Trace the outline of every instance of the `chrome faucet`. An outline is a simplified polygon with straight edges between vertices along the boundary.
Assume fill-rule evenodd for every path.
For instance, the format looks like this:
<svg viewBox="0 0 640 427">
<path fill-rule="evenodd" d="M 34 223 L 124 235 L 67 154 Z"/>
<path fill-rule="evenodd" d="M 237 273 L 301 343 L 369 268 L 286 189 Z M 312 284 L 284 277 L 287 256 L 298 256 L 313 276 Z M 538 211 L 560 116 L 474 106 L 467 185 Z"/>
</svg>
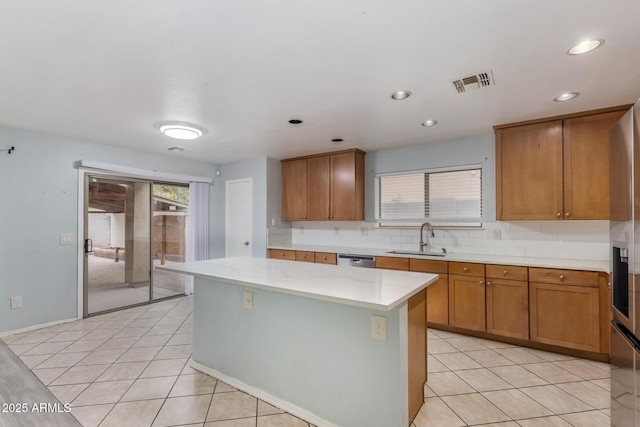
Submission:
<svg viewBox="0 0 640 427">
<path fill-rule="evenodd" d="M 429 246 L 429 237 L 435 237 L 435 236 L 432 225 L 428 222 L 425 222 L 421 225 L 420 230 L 420 252 L 424 252 L 424 248 Z M 429 233 L 426 240 L 427 241 L 423 240 L 424 230 L 426 227 Z"/>
</svg>

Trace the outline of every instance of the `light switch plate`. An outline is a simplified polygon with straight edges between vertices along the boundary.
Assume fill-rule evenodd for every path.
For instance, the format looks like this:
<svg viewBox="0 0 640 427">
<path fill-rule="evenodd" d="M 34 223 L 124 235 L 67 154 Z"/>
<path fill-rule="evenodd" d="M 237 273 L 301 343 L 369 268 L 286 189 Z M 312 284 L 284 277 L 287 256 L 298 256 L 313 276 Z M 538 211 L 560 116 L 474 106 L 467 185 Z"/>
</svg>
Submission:
<svg viewBox="0 0 640 427">
<path fill-rule="evenodd" d="M 21 296 L 10 297 L 10 306 L 11 310 L 18 309 L 22 308 L 22 300 Z"/>
<path fill-rule="evenodd" d="M 60 234 L 60 245 L 69 245 L 73 244 L 73 237 L 74 235 L 70 233 L 62 233 L 64 234 Z"/>
</svg>

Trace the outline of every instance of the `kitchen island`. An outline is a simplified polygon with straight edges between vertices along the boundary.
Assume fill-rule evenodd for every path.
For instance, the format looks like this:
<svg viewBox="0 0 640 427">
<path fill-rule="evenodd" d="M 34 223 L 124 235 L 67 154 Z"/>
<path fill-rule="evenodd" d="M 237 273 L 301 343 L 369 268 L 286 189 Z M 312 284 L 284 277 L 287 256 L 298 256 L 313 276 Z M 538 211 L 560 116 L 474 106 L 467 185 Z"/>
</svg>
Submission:
<svg viewBox="0 0 640 427">
<path fill-rule="evenodd" d="M 194 276 L 194 334 L 191 366 L 319 426 L 355 426 L 406 427 L 410 424 L 423 402 L 423 388 L 426 378 L 426 287 L 437 280 L 437 275 L 303 263 L 260 258 L 238 257 L 169 265 L 155 268 Z"/>
</svg>

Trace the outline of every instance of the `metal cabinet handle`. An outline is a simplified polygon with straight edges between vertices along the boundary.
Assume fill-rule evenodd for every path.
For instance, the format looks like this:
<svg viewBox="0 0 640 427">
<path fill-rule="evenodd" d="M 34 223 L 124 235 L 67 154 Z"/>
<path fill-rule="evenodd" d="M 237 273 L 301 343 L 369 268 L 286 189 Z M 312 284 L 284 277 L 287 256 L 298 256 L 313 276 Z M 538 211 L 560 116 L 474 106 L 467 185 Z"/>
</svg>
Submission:
<svg viewBox="0 0 640 427">
<path fill-rule="evenodd" d="M 565 277 L 564 275 L 560 275 L 559 277 L 560 281 L 564 281 Z"/>
<path fill-rule="evenodd" d="M 503 275 L 507 275 L 508 273 L 507 269 L 506 271 L 505 269 L 503 272 Z"/>
<path fill-rule="evenodd" d="M 327 257 L 325 256 L 324 255 L 323 260 L 327 260 Z"/>
<path fill-rule="evenodd" d="M 556 215 L 559 219 L 561 217 L 561 213 L 559 212 L 558 211 Z"/>
<path fill-rule="evenodd" d="M 480 284 L 482 285 L 484 282 L 483 280 L 480 280 L 479 283 Z"/>
<path fill-rule="evenodd" d="M 468 268 L 466 267 L 464 267 L 463 270 L 463 272 L 468 272 Z"/>
<path fill-rule="evenodd" d="M 249 246 L 249 242 L 247 241 L 245 241 L 244 244 L 244 246 Z"/>
<path fill-rule="evenodd" d="M 566 212 L 565 215 L 566 217 L 570 217 L 570 212 Z"/>
<path fill-rule="evenodd" d="M 491 281 L 487 281 L 486 285 L 489 286 L 491 285 Z"/>
</svg>

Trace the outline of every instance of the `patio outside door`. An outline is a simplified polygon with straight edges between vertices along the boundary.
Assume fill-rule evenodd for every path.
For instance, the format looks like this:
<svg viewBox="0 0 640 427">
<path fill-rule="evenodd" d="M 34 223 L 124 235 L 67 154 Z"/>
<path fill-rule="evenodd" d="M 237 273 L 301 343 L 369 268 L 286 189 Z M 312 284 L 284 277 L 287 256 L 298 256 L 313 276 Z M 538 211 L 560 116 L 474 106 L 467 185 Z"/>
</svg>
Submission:
<svg viewBox="0 0 640 427">
<path fill-rule="evenodd" d="M 85 196 L 84 312 L 85 316 L 151 302 L 150 301 L 184 294 L 184 278 L 176 274 L 154 271 L 152 265 L 170 262 L 184 262 L 185 232 L 188 201 L 188 187 L 170 184 L 158 184 L 147 181 L 97 175 L 87 175 L 85 179 Z M 181 193 L 181 200 L 186 197 L 186 204 L 176 199 L 177 192 Z"/>
</svg>

